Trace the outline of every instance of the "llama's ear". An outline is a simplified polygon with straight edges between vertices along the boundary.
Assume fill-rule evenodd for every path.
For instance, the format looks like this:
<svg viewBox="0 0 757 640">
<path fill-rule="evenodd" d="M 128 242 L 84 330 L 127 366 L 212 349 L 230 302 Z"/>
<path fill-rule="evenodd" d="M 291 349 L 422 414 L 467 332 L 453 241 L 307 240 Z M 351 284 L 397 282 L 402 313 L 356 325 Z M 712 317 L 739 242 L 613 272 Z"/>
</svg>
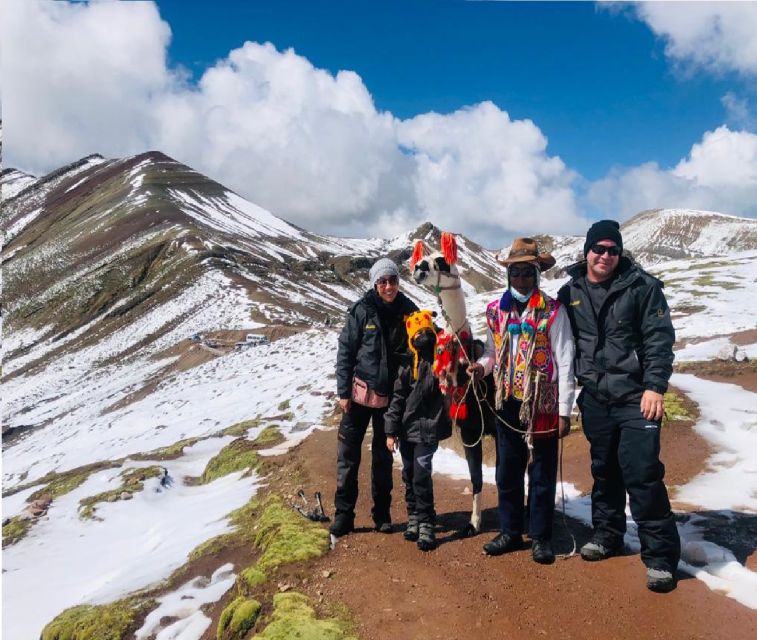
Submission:
<svg viewBox="0 0 757 640">
<path fill-rule="evenodd" d="M 445 260 L 450 266 L 456 263 L 458 258 L 457 251 L 457 244 L 455 236 L 451 233 L 447 232 L 441 232 L 441 250 Z"/>
<path fill-rule="evenodd" d="M 410 260 L 410 272 L 414 271 L 416 264 L 423 258 L 424 254 L 424 244 L 422 240 L 416 240 Z"/>
</svg>

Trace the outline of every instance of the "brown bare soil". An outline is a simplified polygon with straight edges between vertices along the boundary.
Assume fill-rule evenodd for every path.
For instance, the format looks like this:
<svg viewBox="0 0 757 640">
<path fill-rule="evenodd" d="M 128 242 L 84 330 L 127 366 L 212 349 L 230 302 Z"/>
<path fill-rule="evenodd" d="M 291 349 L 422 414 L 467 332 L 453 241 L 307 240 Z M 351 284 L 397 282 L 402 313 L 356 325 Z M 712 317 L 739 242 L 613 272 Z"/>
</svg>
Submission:
<svg viewBox="0 0 757 640">
<path fill-rule="evenodd" d="M 685 362 L 677 366 L 676 370 L 683 373 L 691 373 L 703 379 L 719 382 L 738 385 L 748 391 L 757 392 L 757 361 L 752 360 L 741 362 L 717 360 L 706 360 L 708 361 Z"/>
<path fill-rule="evenodd" d="M 752 638 L 757 632 L 757 617 L 754 612 L 707 588 L 702 582 L 681 575 L 678 590 L 662 596 L 646 590 L 643 567 L 637 555 L 626 556 L 592 564 L 575 557 L 545 567 L 532 562 L 528 549 L 497 558 L 482 555 L 481 545 L 496 534 L 495 489 L 487 484 L 484 489 L 484 533 L 474 538 L 458 539 L 455 531 L 467 522 L 471 496 L 462 494 L 468 483 L 435 476 L 435 489 L 439 524 L 439 549 L 426 555 L 401 537 L 402 523 L 406 522 L 399 469 L 395 471 L 394 534 L 386 535 L 371 530 L 369 470 L 370 454 L 366 447 L 361 468 L 361 489 L 356 520 L 357 532 L 339 540 L 335 550 L 314 563 L 315 576 L 320 577 L 323 570 L 334 572 L 328 579 L 317 579 L 299 587 L 319 599 L 343 601 L 352 611 L 361 639 L 407 638 L 509 638 L 555 637 L 580 639 L 701 638 Z M 316 433 L 298 447 L 296 454 L 301 460 L 306 492 L 320 490 L 330 498 L 334 489 L 336 431 Z M 569 535 L 558 516 L 555 527 L 556 552 L 566 553 L 573 546 Z M 587 528 L 569 519 L 568 523 L 580 546 L 590 534 Z M 583 438 L 575 433 L 566 438 L 566 450 L 581 451 Z M 673 475 L 678 464 L 673 457 L 665 462 Z M 672 440 L 667 450 L 683 448 L 678 440 Z M 575 481 L 565 466 L 565 480 Z M 679 434 L 671 429 L 670 439 Z"/>
</svg>

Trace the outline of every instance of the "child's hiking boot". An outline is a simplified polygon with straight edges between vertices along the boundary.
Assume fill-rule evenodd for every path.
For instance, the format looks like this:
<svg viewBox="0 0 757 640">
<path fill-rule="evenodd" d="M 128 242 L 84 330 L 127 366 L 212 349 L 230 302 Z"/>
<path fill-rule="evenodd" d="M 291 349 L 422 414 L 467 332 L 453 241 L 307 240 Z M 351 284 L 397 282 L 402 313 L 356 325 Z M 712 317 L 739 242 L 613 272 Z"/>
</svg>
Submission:
<svg viewBox="0 0 757 640">
<path fill-rule="evenodd" d="M 419 537 L 419 524 L 416 514 L 408 515 L 408 522 L 405 531 L 403 535 L 404 539 L 408 541 L 417 541 Z"/>
<path fill-rule="evenodd" d="M 672 572 L 664 569 L 658 569 L 649 567 L 647 570 L 647 588 L 653 592 L 662 593 L 666 593 L 672 591 L 676 586 L 676 582 Z"/>
<path fill-rule="evenodd" d="M 426 522 L 419 523 L 419 533 L 417 543 L 418 548 L 422 551 L 430 551 L 436 548 L 437 545 L 434 530 L 434 524 Z"/>
<path fill-rule="evenodd" d="M 622 540 L 619 544 L 612 546 L 595 539 L 581 546 L 580 553 L 581 557 L 587 561 L 600 561 L 614 556 L 621 555 L 624 547 Z"/>
</svg>

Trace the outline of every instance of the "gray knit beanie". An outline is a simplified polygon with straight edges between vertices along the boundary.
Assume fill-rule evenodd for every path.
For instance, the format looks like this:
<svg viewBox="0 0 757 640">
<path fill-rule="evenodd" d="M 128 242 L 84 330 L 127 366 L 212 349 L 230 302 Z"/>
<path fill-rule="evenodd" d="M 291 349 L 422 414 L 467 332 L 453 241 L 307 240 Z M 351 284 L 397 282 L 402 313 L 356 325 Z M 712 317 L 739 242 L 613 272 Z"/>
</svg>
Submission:
<svg viewBox="0 0 757 640">
<path fill-rule="evenodd" d="M 370 268 L 369 276 L 371 283 L 371 287 L 375 287 L 377 280 L 383 277 L 391 276 L 393 275 L 399 277 L 399 270 L 396 264 L 390 258 L 381 258 Z"/>
</svg>

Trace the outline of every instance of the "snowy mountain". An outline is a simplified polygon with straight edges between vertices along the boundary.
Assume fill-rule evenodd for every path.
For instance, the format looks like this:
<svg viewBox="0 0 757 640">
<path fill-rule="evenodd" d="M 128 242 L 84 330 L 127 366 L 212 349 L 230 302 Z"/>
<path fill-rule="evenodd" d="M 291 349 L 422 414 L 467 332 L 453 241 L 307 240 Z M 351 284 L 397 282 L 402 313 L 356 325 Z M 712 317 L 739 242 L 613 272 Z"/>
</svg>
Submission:
<svg viewBox="0 0 757 640">
<path fill-rule="evenodd" d="M 368 270 L 377 257 L 387 254 L 403 265 L 408 262 L 414 237 L 438 240 L 439 231 L 429 224 L 392 240 L 335 238 L 307 232 L 279 219 L 204 176 L 156 151 L 119 161 L 90 156 L 37 180 L 10 170 L 3 175 L 4 206 L 0 218 L 5 237 L 2 253 L 6 302 L 5 324 L 10 337 L 4 342 L 5 372 L 11 377 L 66 353 L 77 352 L 129 329 L 130 334 L 106 356 L 109 360 L 127 357 L 136 349 L 156 353 L 197 332 L 243 330 L 275 325 L 307 327 L 332 322 L 365 289 Z M 460 237 L 461 268 L 467 292 L 493 289 L 505 274 L 492 253 Z M 428 292 L 409 282 L 404 286 L 409 294 L 429 305 L 434 301 Z M 15 418 L 6 416 L 6 423 L 13 426 Z"/>
<path fill-rule="evenodd" d="M 713 212 L 684 209 L 658 209 L 641 212 L 621 225 L 624 247 L 642 266 L 647 267 L 666 261 L 709 256 L 718 257 L 741 251 L 757 250 L 757 220 Z M 584 236 L 545 236 L 537 236 L 543 247 L 555 256 L 557 263 L 547 276 L 558 277 L 564 274 L 565 267 L 582 258 Z"/>
</svg>

